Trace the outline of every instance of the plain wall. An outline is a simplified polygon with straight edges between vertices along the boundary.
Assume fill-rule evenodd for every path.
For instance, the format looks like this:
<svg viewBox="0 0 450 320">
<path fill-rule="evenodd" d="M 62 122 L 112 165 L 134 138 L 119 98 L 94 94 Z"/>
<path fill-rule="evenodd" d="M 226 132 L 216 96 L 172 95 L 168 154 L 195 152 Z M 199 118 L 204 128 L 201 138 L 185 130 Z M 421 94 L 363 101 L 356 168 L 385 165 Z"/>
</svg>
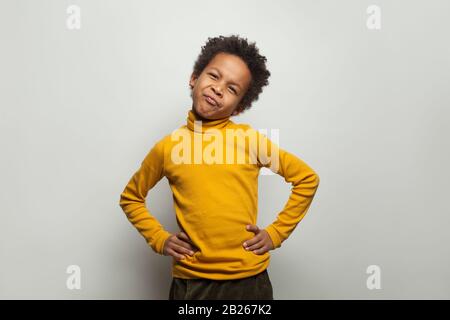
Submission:
<svg viewBox="0 0 450 320">
<path fill-rule="evenodd" d="M 321 183 L 309 212 L 281 248 L 273 251 L 269 270 L 275 299 L 383 299 L 450 298 L 449 211 L 449 123 L 450 44 L 448 40 L 450 2 L 446 1 L 233 1 L 122 1 L 112 0 L 30 1 L 0 1 L 0 136 L 1 146 L 0 299 L 167 299 L 171 277 L 171 257 L 156 255 L 119 208 L 119 195 L 155 141 L 185 123 L 191 103 L 188 81 L 195 60 L 208 37 L 237 34 L 256 42 L 271 71 L 270 83 L 251 110 L 231 120 L 249 124 L 258 129 L 279 129 L 281 147 L 299 156 L 319 174 Z M 279 175 L 260 176 L 258 225 L 264 226 L 272 222 L 289 197 L 290 187 Z M 147 206 L 170 232 L 177 230 L 170 188 L 165 177 L 148 195 Z M 366 9 L 374 3 L 381 8 L 381 30 L 368 30 Z M 77 264 L 81 269 L 81 290 L 68 290 L 66 267 Z M 71 30 L 66 27 L 68 5 L 81 7 L 81 30 Z M 369 290 L 366 284 L 369 265 L 379 265 L 381 272 L 381 289 Z"/>
</svg>

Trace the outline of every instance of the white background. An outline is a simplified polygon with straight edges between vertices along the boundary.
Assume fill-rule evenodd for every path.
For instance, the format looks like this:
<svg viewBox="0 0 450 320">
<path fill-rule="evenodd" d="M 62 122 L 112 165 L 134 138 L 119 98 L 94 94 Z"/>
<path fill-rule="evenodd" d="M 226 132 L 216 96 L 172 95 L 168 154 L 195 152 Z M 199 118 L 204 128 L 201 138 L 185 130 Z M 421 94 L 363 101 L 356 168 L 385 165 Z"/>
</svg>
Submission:
<svg viewBox="0 0 450 320">
<path fill-rule="evenodd" d="M 171 258 L 155 254 L 129 222 L 119 206 L 120 193 L 155 141 L 185 123 L 191 104 L 188 81 L 195 60 L 208 37 L 235 33 L 254 41 L 268 60 L 271 81 L 251 110 L 231 119 L 260 129 L 280 129 L 280 146 L 302 158 L 317 172 L 322 180 L 311 208 L 288 240 L 273 253 L 269 270 L 275 299 L 375 299 L 450 298 L 449 211 L 449 119 L 450 47 L 448 39 L 450 5 L 448 1 L 138 1 L 43 1 L 0 1 L 0 136 L 1 146 L 0 299 L 167 299 L 171 277 Z M 260 176 L 259 213 L 258 224 L 262 227 L 272 222 L 289 197 L 290 188 L 280 176 Z M 147 206 L 170 232 L 177 231 L 170 189 L 166 178 L 148 193 Z M 81 8 L 81 30 L 68 30 L 66 8 L 73 3 Z M 381 30 L 368 30 L 366 8 L 373 3 L 381 8 Z M 366 267 L 377 264 L 381 269 L 381 290 L 368 290 Z M 68 265 L 81 267 L 81 290 L 68 290 L 66 284 Z"/>
</svg>

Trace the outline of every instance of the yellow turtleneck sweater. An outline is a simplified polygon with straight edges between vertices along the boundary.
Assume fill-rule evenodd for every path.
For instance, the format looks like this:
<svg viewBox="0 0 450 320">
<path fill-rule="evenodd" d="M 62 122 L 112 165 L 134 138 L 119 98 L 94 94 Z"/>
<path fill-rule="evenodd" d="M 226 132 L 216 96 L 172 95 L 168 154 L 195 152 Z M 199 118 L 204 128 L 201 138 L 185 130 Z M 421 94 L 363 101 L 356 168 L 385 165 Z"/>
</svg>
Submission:
<svg viewBox="0 0 450 320">
<path fill-rule="evenodd" d="M 254 233 L 246 230 L 246 224 L 257 224 L 258 177 L 261 167 L 266 167 L 283 177 L 292 187 L 288 201 L 273 223 L 265 228 L 276 248 L 280 247 L 282 242 L 286 240 L 309 209 L 319 184 L 319 177 L 306 163 L 296 156 L 280 148 L 264 135 L 246 124 L 235 124 L 229 117 L 211 121 L 200 122 L 192 110 L 188 111 L 187 124 L 178 128 L 155 143 L 142 162 L 140 167 L 131 178 L 120 196 L 120 205 L 129 220 L 156 253 L 163 254 L 164 242 L 170 235 L 146 207 L 145 200 L 148 192 L 161 178 L 166 177 L 172 190 L 177 223 L 181 231 L 185 232 L 199 250 L 192 256 L 186 255 L 185 259 L 177 261 L 173 257 L 172 276 L 185 279 L 202 278 L 217 280 L 229 280 L 253 276 L 265 270 L 269 265 L 270 253 L 256 254 L 243 248 L 243 242 L 254 237 Z M 250 143 L 249 132 L 257 136 L 256 144 Z M 227 139 L 226 131 L 234 133 L 236 139 Z M 245 155 L 245 162 L 237 160 L 239 154 Z M 253 156 L 256 161 L 249 161 Z"/>
</svg>

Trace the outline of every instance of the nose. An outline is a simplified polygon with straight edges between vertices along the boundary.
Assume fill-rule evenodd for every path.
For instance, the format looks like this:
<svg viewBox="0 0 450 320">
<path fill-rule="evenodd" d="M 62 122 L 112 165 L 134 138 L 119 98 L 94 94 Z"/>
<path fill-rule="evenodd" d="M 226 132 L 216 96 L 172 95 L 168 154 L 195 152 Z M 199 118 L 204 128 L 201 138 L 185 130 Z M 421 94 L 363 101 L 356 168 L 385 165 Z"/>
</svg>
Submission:
<svg viewBox="0 0 450 320">
<path fill-rule="evenodd" d="M 217 86 L 212 86 L 212 89 L 216 95 L 217 94 L 220 97 L 222 97 L 222 89 L 220 85 L 215 85 Z"/>
</svg>

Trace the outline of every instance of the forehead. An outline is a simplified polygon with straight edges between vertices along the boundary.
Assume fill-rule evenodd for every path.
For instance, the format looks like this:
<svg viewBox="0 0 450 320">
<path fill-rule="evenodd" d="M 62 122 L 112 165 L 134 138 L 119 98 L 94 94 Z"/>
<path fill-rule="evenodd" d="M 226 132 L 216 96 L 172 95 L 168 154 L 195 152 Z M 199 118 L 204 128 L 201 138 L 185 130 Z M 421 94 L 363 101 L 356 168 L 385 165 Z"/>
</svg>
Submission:
<svg viewBox="0 0 450 320">
<path fill-rule="evenodd" d="M 249 82 L 251 77 L 251 73 L 246 64 L 241 58 L 235 55 L 220 52 L 210 62 L 207 66 L 207 68 L 214 68 L 218 69 L 222 76 L 232 81 L 243 85 L 244 86 Z"/>
</svg>

